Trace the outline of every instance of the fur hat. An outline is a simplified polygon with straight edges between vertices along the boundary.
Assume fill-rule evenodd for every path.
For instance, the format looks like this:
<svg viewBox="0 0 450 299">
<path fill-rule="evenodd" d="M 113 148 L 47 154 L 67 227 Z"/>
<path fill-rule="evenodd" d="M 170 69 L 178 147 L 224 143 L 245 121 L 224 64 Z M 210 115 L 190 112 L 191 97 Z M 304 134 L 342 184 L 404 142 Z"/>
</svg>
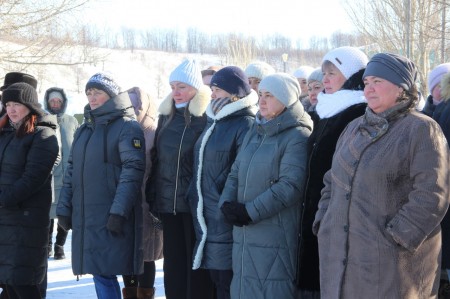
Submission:
<svg viewBox="0 0 450 299">
<path fill-rule="evenodd" d="M 204 85 L 203 83 L 201 71 L 195 60 L 190 59 L 186 59 L 172 71 L 169 77 L 169 83 L 177 81 L 184 83 L 193 87 L 198 90 Z"/>
<path fill-rule="evenodd" d="M 105 92 L 112 98 L 116 96 L 120 93 L 120 87 L 114 80 L 111 75 L 112 74 L 104 73 L 96 73 L 89 79 L 87 83 L 85 89 L 85 93 L 86 91 L 87 93 L 88 89 L 95 88 L 101 90 Z"/>
<path fill-rule="evenodd" d="M 301 93 L 299 84 L 297 79 L 291 75 L 284 73 L 275 73 L 267 76 L 260 82 L 259 87 L 259 91 L 265 91 L 269 92 L 277 98 L 284 106 L 288 107 L 298 101 Z"/>
<path fill-rule="evenodd" d="M 25 73 L 19 72 L 10 72 L 5 75 L 4 82 L 4 86 L 0 87 L 0 91 L 4 90 L 5 89 L 10 85 L 16 83 L 22 82 L 27 83 L 33 87 L 35 90 L 37 87 L 37 81 L 35 77 L 31 75 Z"/>
<path fill-rule="evenodd" d="M 365 53 L 358 49 L 354 47 L 344 46 L 332 50 L 327 53 L 323 58 L 322 62 L 329 61 L 339 69 L 346 79 L 349 79 L 352 75 L 365 68 L 368 62 L 368 58 Z"/>
<path fill-rule="evenodd" d="M 264 62 L 260 61 L 256 61 L 256 62 L 251 63 L 246 67 L 245 71 L 244 71 L 248 78 L 252 77 L 257 78 L 261 80 L 266 76 L 275 73 L 275 72 L 274 68 L 270 65 Z"/>
<path fill-rule="evenodd" d="M 314 68 L 309 66 L 301 66 L 296 70 L 294 71 L 293 76 L 297 78 L 301 78 L 308 79 L 310 75 L 314 70 Z"/>
<path fill-rule="evenodd" d="M 429 73 L 428 78 L 428 89 L 430 94 L 431 94 L 435 86 L 439 84 L 440 83 L 442 78 L 445 74 L 450 72 L 450 63 L 444 63 L 437 66 Z"/>
<path fill-rule="evenodd" d="M 216 72 L 212 78 L 210 85 L 215 86 L 219 88 L 224 90 L 232 95 L 235 95 L 240 98 L 244 98 L 246 96 L 250 93 L 252 89 L 248 82 L 248 78 L 243 71 L 243 70 L 238 67 L 234 66 L 228 66 Z"/>
<path fill-rule="evenodd" d="M 321 68 L 317 68 L 311 73 L 307 79 L 308 79 L 308 85 L 310 82 L 317 81 L 322 83 L 323 77 L 323 72 Z"/>
<path fill-rule="evenodd" d="M 391 53 L 378 53 L 373 56 L 367 65 L 367 66 L 363 75 L 363 79 L 367 76 L 374 76 L 382 78 L 396 85 L 401 87 L 406 90 L 409 90 L 416 83 L 417 75 L 417 69 L 413 62 L 407 58 L 403 56 Z"/>
<path fill-rule="evenodd" d="M 40 115 L 43 111 L 38 101 L 38 97 L 36 89 L 28 83 L 21 82 L 15 83 L 8 86 L 2 93 L 2 102 L 6 107 L 6 103 L 11 101 L 19 103 L 24 105 L 28 108 L 33 112 Z"/>
</svg>

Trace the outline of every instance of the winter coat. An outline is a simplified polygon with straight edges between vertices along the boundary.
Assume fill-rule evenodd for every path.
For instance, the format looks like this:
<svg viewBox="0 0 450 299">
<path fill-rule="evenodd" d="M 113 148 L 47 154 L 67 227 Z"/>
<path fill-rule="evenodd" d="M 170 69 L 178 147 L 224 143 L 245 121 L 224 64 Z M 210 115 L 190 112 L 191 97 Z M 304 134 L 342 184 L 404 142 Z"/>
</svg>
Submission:
<svg viewBox="0 0 450 299">
<path fill-rule="evenodd" d="M 55 134 L 57 125 L 56 117 L 52 115 L 42 115 L 38 119 L 35 131 L 22 137 L 15 137 L 15 130 L 8 124 L 0 130 L 0 259 L 0 284 L 16 285 L 37 285 L 42 282 L 47 269 L 49 213 L 52 198 L 51 179 L 51 172 L 58 154 L 58 142 Z"/>
<path fill-rule="evenodd" d="M 447 140 L 448 145 L 450 141 L 450 75 L 445 75 L 441 85 L 441 95 L 445 96 L 444 100 L 438 105 L 437 105 L 432 117 L 440 126 Z M 442 264 L 441 262 L 442 269 L 450 269 L 450 213 L 447 213 L 443 220 L 441 224 L 442 228 Z"/>
<path fill-rule="evenodd" d="M 134 119 L 134 113 L 128 94 L 125 92 L 107 101 L 101 106 L 93 110 L 87 104 L 84 113 L 85 121 L 76 132 L 57 209 L 57 215 L 72 217 L 72 268 L 75 275 L 87 274 L 108 275 L 123 275 L 138 274 L 142 272 L 142 207 L 138 204 L 141 199 L 141 190 L 145 167 L 145 148 L 143 132 L 139 124 Z M 106 227 L 110 214 L 118 215 L 126 218 L 120 235 L 111 233 Z"/>
<path fill-rule="evenodd" d="M 300 102 L 296 102 L 274 119 L 266 123 L 255 123 L 247 134 L 230 172 L 220 199 L 219 207 L 226 201 L 237 201 L 244 204 L 252 221 L 244 227 L 233 226 L 232 266 L 233 276 L 231 287 L 231 298 L 237 299 L 252 298 L 296 298 L 295 275 L 295 268 L 297 257 L 297 242 L 299 219 L 300 198 L 303 192 L 303 184 L 305 179 L 307 158 L 306 151 L 307 140 L 312 130 L 312 121 Z"/>
<path fill-rule="evenodd" d="M 53 180 L 54 196 L 50 211 L 50 218 L 53 219 L 56 217 L 56 208 L 63 183 L 64 174 L 67 167 L 72 143 L 75 132 L 79 125 L 75 117 L 64 113 L 67 109 L 68 99 L 63 89 L 54 87 L 47 90 L 44 97 L 44 108 L 52 114 L 53 114 L 49 108 L 48 102 L 50 93 L 54 91 L 61 92 L 63 99 L 62 107 L 60 113 L 56 114 L 59 128 L 60 142 L 60 150 L 61 160 L 55 167 L 53 171 Z"/>
<path fill-rule="evenodd" d="M 226 105 L 215 115 L 210 104 L 207 108 L 208 123 L 195 146 L 194 180 L 191 185 L 192 189 L 189 199 L 192 206 L 192 212 L 196 236 L 196 242 L 194 253 L 193 269 L 201 268 L 220 270 L 231 270 L 232 232 L 232 225 L 225 222 L 220 218 L 221 212 L 218 205 L 221 194 L 232 165 L 236 157 L 245 135 L 253 124 L 258 96 L 253 90 L 248 96 Z"/>
<path fill-rule="evenodd" d="M 432 117 L 434 112 L 436 108 L 436 106 L 433 102 L 433 98 L 432 95 L 429 95 L 426 99 L 424 108 L 422 109 L 422 113 L 430 117 Z"/>
<path fill-rule="evenodd" d="M 145 161 L 146 161 L 144 177 L 144 182 L 147 182 L 152 166 L 150 152 L 154 145 L 154 139 L 157 121 L 157 110 L 155 101 L 143 90 L 137 87 L 133 87 L 126 92 L 133 93 L 137 95 L 138 104 L 135 108 L 136 118 L 144 133 L 145 143 Z M 143 233 L 143 245 L 144 261 L 153 261 L 161 259 L 163 256 L 162 248 L 163 244 L 161 225 L 157 225 L 157 220 L 149 211 L 149 207 L 145 197 L 145 183 L 143 183 L 142 188 Z"/>
<path fill-rule="evenodd" d="M 441 229 L 439 224 L 446 212 L 449 202 L 449 154 L 445 139 L 438 125 L 428 117 L 418 112 L 405 112 L 383 118 L 368 110 L 365 115 L 351 122 L 342 134 L 337 144 L 331 170 L 324 177 L 325 184 L 313 227 L 314 232 L 318 233 L 320 264 L 321 298 L 412 298 L 436 298 L 440 275 Z"/>
<path fill-rule="evenodd" d="M 299 247 L 299 258 L 297 268 L 297 283 L 301 289 L 316 291 L 320 291 L 319 274 L 319 261 L 317 239 L 312 232 L 312 226 L 317 209 L 317 206 L 321 196 L 321 191 L 324 186 L 323 181 L 324 174 L 330 169 L 333 156 L 338 138 L 349 122 L 364 114 L 367 104 L 362 103 L 353 105 L 331 117 L 318 120 L 308 141 L 308 156 L 307 177 L 302 206 L 302 215 L 300 224 Z"/>
<path fill-rule="evenodd" d="M 199 89 L 197 93 L 185 108 L 176 108 L 171 94 L 162 102 L 159 108 L 160 115 L 159 117 L 155 140 L 155 146 L 152 152 L 152 170 L 149 182 L 147 200 L 155 213 L 190 213 L 190 208 L 187 199 L 187 194 L 190 182 L 193 176 L 194 153 L 193 152 L 194 145 L 201 134 L 206 124 L 206 118 L 205 111 L 210 99 L 211 92 L 208 87 L 204 86 Z M 188 118 L 190 122 L 185 121 Z"/>
</svg>

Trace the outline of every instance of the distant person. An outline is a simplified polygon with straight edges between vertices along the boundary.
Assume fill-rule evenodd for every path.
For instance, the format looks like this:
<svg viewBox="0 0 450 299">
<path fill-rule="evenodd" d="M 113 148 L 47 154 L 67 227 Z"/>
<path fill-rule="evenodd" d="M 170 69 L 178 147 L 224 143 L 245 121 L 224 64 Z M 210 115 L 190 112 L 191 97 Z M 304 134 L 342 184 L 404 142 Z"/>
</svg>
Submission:
<svg viewBox="0 0 450 299">
<path fill-rule="evenodd" d="M 314 124 L 316 124 L 319 118 L 317 114 L 316 112 L 315 114 L 316 108 L 316 106 L 318 102 L 318 94 L 323 91 L 324 87 L 322 82 L 323 78 L 322 68 L 317 68 L 310 74 L 307 81 L 308 93 L 308 97 L 305 98 L 309 101 L 309 105 L 306 110 L 310 115 L 314 122 Z M 306 107 L 306 105 L 303 106 Z"/>
<path fill-rule="evenodd" d="M 56 217 L 56 209 L 61 189 L 63 185 L 63 177 L 66 169 L 67 169 L 71 146 L 75 132 L 78 127 L 78 121 L 72 116 L 65 113 L 68 103 L 67 97 L 63 89 L 56 87 L 52 87 L 47 90 L 44 97 L 44 108 L 52 114 L 56 115 L 59 127 L 60 139 L 61 145 L 60 149 L 61 161 L 54 169 L 53 174 L 54 201 L 51 206 L 50 213 L 49 244 L 49 257 L 53 255 L 54 259 L 59 260 L 65 258 L 64 245 L 65 244 L 68 232 L 59 225 L 57 225 L 57 233 L 53 252 L 52 244 L 52 239 L 54 227 L 54 220 Z"/>
<path fill-rule="evenodd" d="M 120 93 L 120 88 L 109 73 L 97 73 L 88 80 L 85 90 L 88 102 L 84 109 L 85 122 L 76 131 L 57 208 L 58 222 L 64 230 L 72 229 L 72 268 L 74 275 L 92 274 L 98 299 L 120 299 L 122 294 L 116 275 L 130 275 L 143 273 L 142 238 L 142 223 L 141 190 L 145 168 L 145 143 L 143 131 L 137 122 L 128 92 Z"/>
<path fill-rule="evenodd" d="M 331 168 L 324 176 L 324 186 L 313 225 L 313 232 L 317 235 L 319 244 L 321 298 L 437 298 L 440 273 L 441 245 L 441 228 L 440 223 L 446 212 L 450 202 L 449 150 L 443 134 L 436 122 L 415 110 L 418 95 L 415 83 L 417 76 L 417 68 L 408 58 L 392 53 L 378 53 L 371 58 L 364 73 L 364 94 L 368 104 L 364 115 L 350 122 L 343 131 L 336 145 Z"/>
<path fill-rule="evenodd" d="M 266 76 L 275 73 L 275 69 L 272 66 L 265 62 L 261 61 L 256 61 L 251 63 L 246 67 L 244 72 L 247 76 L 249 80 L 249 83 L 253 90 L 255 90 L 258 94 L 258 87 L 261 80 Z"/>
<path fill-rule="evenodd" d="M 220 212 L 218 204 L 226 179 L 237 154 L 241 147 L 245 135 L 253 124 L 258 96 L 250 87 L 247 76 L 238 66 L 227 66 L 216 73 L 211 80 L 212 98 L 206 110 L 208 121 L 204 131 L 195 144 L 194 176 L 191 185 L 191 191 L 188 198 L 192 207 L 192 213 L 196 234 L 196 246 L 194 253 L 193 269 L 208 269 L 216 289 L 217 299 L 230 299 L 230 285 L 233 274 L 232 269 L 232 225 L 217 217 Z"/>
<path fill-rule="evenodd" d="M 314 68 L 313 67 L 304 65 L 295 70 L 293 74 L 297 79 L 299 83 L 301 90 L 301 94 L 299 98 L 300 101 L 303 101 L 308 95 L 308 79 L 310 75 L 314 70 Z"/>
<path fill-rule="evenodd" d="M 145 185 L 143 182 L 142 187 L 143 192 L 141 201 L 143 216 L 143 251 L 144 271 L 142 274 L 128 275 L 123 275 L 123 281 L 125 286 L 122 290 L 124 299 L 130 298 L 140 298 L 145 299 L 154 298 L 155 290 L 154 285 L 156 272 L 155 261 L 163 258 L 163 237 L 162 226 L 159 220 L 150 213 L 148 204 L 145 198 Z M 137 121 L 140 125 L 144 133 L 146 163 L 145 167 L 144 182 L 148 179 L 152 166 L 150 153 L 154 145 L 154 139 L 157 123 L 157 111 L 156 102 L 145 91 L 138 87 L 133 87 L 127 91 L 134 109 Z"/>
<path fill-rule="evenodd" d="M 30 85 L 26 83 L 14 83 L 3 89 L 2 102 L 5 107 L 6 113 L 0 120 L 0 169 L 0 277 L 0 283 L 9 295 L 5 298 L 36 299 L 42 298 L 39 285 L 44 279 L 47 269 L 47 262 L 48 254 L 47 249 L 50 205 L 52 200 L 51 173 L 58 155 L 59 148 L 56 134 L 57 122 L 55 117 L 46 113 L 39 104 L 36 90 Z M 3 292 L 2 298 L 6 297 Z"/>
<path fill-rule="evenodd" d="M 216 72 L 222 68 L 221 66 L 211 66 L 206 69 L 201 71 L 202 79 L 204 85 L 210 86 L 210 83 L 213 76 Z"/>
<path fill-rule="evenodd" d="M 147 199 L 151 210 L 163 221 L 164 284 L 166 299 L 204 299 L 213 297 L 213 285 L 207 270 L 202 269 L 192 270 L 192 259 L 195 242 L 195 235 L 192 217 L 187 199 L 188 188 L 193 176 L 194 154 L 193 149 L 206 124 L 205 110 L 210 100 L 211 89 L 203 84 L 200 70 L 195 60 L 186 59 L 170 73 L 169 82 L 172 91 L 162 102 L 159 107 L 159 118 L 155 138 L 155 144 L 152 154 L 152 169 L 149 182 Z"/>
<path fill-rule="evenodd" d="M 324 187 L 323 180 L 324 175 L 331 167 L 331 163 L 337 141 L 340 135 L 350 121 L 364 114 L 367 104 L 363 91 L 364 86 L 362 78 L 368 59 L 366 55 L 358 48 L 345 46 L 330 50 L 323 58 L 321 67 L 323 74 L 323 91 L 318 94 L 318 101 L 315 111 L 311 114 L 317 114 L 317 119 L 314 115 L 315 124 L 314 129 L 308 141 L 308 157 L 306 185 L 302 195 L 303 201 L 299 239 L 299 246 L 297 272 L 297 282 L 302 298 L 320 299 L 319 253 L 316 236 L 312 232 L 312 226 L 317 209 L 317 205 L 321 197 L 321 191 Z"/>
<path fill-rule="evenodd" d="M 298 298 L 295 285 L 295 270 L 300 207 L 300 200 L 306 175 L 307 154 L 306 150 L 307 140 L 313 128 L 312 120 L 304 110 L 298 99 L 300 92 L 298 81 L 291 75 L 284 73 L 275 73 L 264 78 L 259 84 L 259 111 L 256 116 L 255 123 L 245 137 L 222 192 L 219 205 L 223 214 L 216 217 L 223 218 L 233 226 L 232 268 L 233 274 L 231 285 L 231 298 L 251 298 L 266 299 L 281 298 L 285 299 Z"/>
<path fill-rule="evenodd" d="M 425 114 L 431 117 L 433 116 L 433 113 L 437 105 L 439 105 L 443 99 L 441 93 L 441 80 L 443 76 L 450 72 L 450 63 L 444 63 L 435 67 L 428 75 L 428 86 L 429 96 L 427 97 L 425 105 L 422 111 Z"/>
</svg>

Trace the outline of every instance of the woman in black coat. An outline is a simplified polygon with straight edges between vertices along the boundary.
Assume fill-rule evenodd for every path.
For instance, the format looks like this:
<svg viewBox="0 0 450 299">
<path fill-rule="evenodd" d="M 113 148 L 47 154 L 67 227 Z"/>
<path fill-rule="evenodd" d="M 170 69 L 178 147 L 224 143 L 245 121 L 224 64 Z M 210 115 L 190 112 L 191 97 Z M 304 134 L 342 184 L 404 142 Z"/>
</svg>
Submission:
<svg viewBox="0 0 450 299">
<path fill-rule="evenodd" d="M 305 188 L 300 226 L 297 274 L 297 283 L 302 293 L 302 298 L 320 298 L 319 273 L 319 262 L 317 238 L 312 234 L 312 226 L 323 186 L 323 176 L 331 167 L 331 163 L 337 141 L 341 133 L 350 121 L 364 114 L 367 105 L 363 92 L 362 75 L 368 61 L 367 56 L 357 48 L 349 47 L 340 47 L 331 51 L 324 56 L 322 66 L 324 92 L 319 93 L 315 112 L 318 120 L 308 141 L 308 172 Z"/>
<path fill-rule="evenodd" d="M 52 198 L 51 177 L 51 172 L 58 155 L 58 143 L 56 135 L 57 120 L 55 116 L 47 115 L 40 107 L 36 90 L 30 85 L 26 83 L 16 83 L 9 86 L 2 94 L 2 102 L 6 108 L 6 114 L 0 120 L 0 238 L 0 284 L 5 285 L 9 298 L 37 299 L 41 297 L 38 286 L 43 281 L 46 270 L 49 218 L 49 212 Z"/>
</svg>

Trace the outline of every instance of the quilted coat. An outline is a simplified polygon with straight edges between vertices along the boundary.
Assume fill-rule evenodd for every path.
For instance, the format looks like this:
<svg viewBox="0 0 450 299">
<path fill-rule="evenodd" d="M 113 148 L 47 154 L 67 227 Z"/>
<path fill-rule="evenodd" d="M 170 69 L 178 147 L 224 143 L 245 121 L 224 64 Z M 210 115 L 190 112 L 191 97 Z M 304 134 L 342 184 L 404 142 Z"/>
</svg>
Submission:
<svg viewBox="0 0 450 299">
<path fill-rule="evenodd" d="M 274 119 L 266 123 L 256 122 L 247 134 L 230 172 L 220 200 L 220 205 L 225 201 L 237 201 L 244 204 L 252 221 L 249 225 L 241 227 L 234 226 L 233 231 L 232 265 L 233 275 L 231 287 L 231 298 L 237 299 L 256 298 L 296 298 L 295 273 L 297 254 L 297 242 L 300 203 L 306 171 L 307 155 L 306 150 L 307 140 L 312 130 L 313 123 L 308 113 L 304 111 L 302 104 L 298 101 Z"/>
</svg>

